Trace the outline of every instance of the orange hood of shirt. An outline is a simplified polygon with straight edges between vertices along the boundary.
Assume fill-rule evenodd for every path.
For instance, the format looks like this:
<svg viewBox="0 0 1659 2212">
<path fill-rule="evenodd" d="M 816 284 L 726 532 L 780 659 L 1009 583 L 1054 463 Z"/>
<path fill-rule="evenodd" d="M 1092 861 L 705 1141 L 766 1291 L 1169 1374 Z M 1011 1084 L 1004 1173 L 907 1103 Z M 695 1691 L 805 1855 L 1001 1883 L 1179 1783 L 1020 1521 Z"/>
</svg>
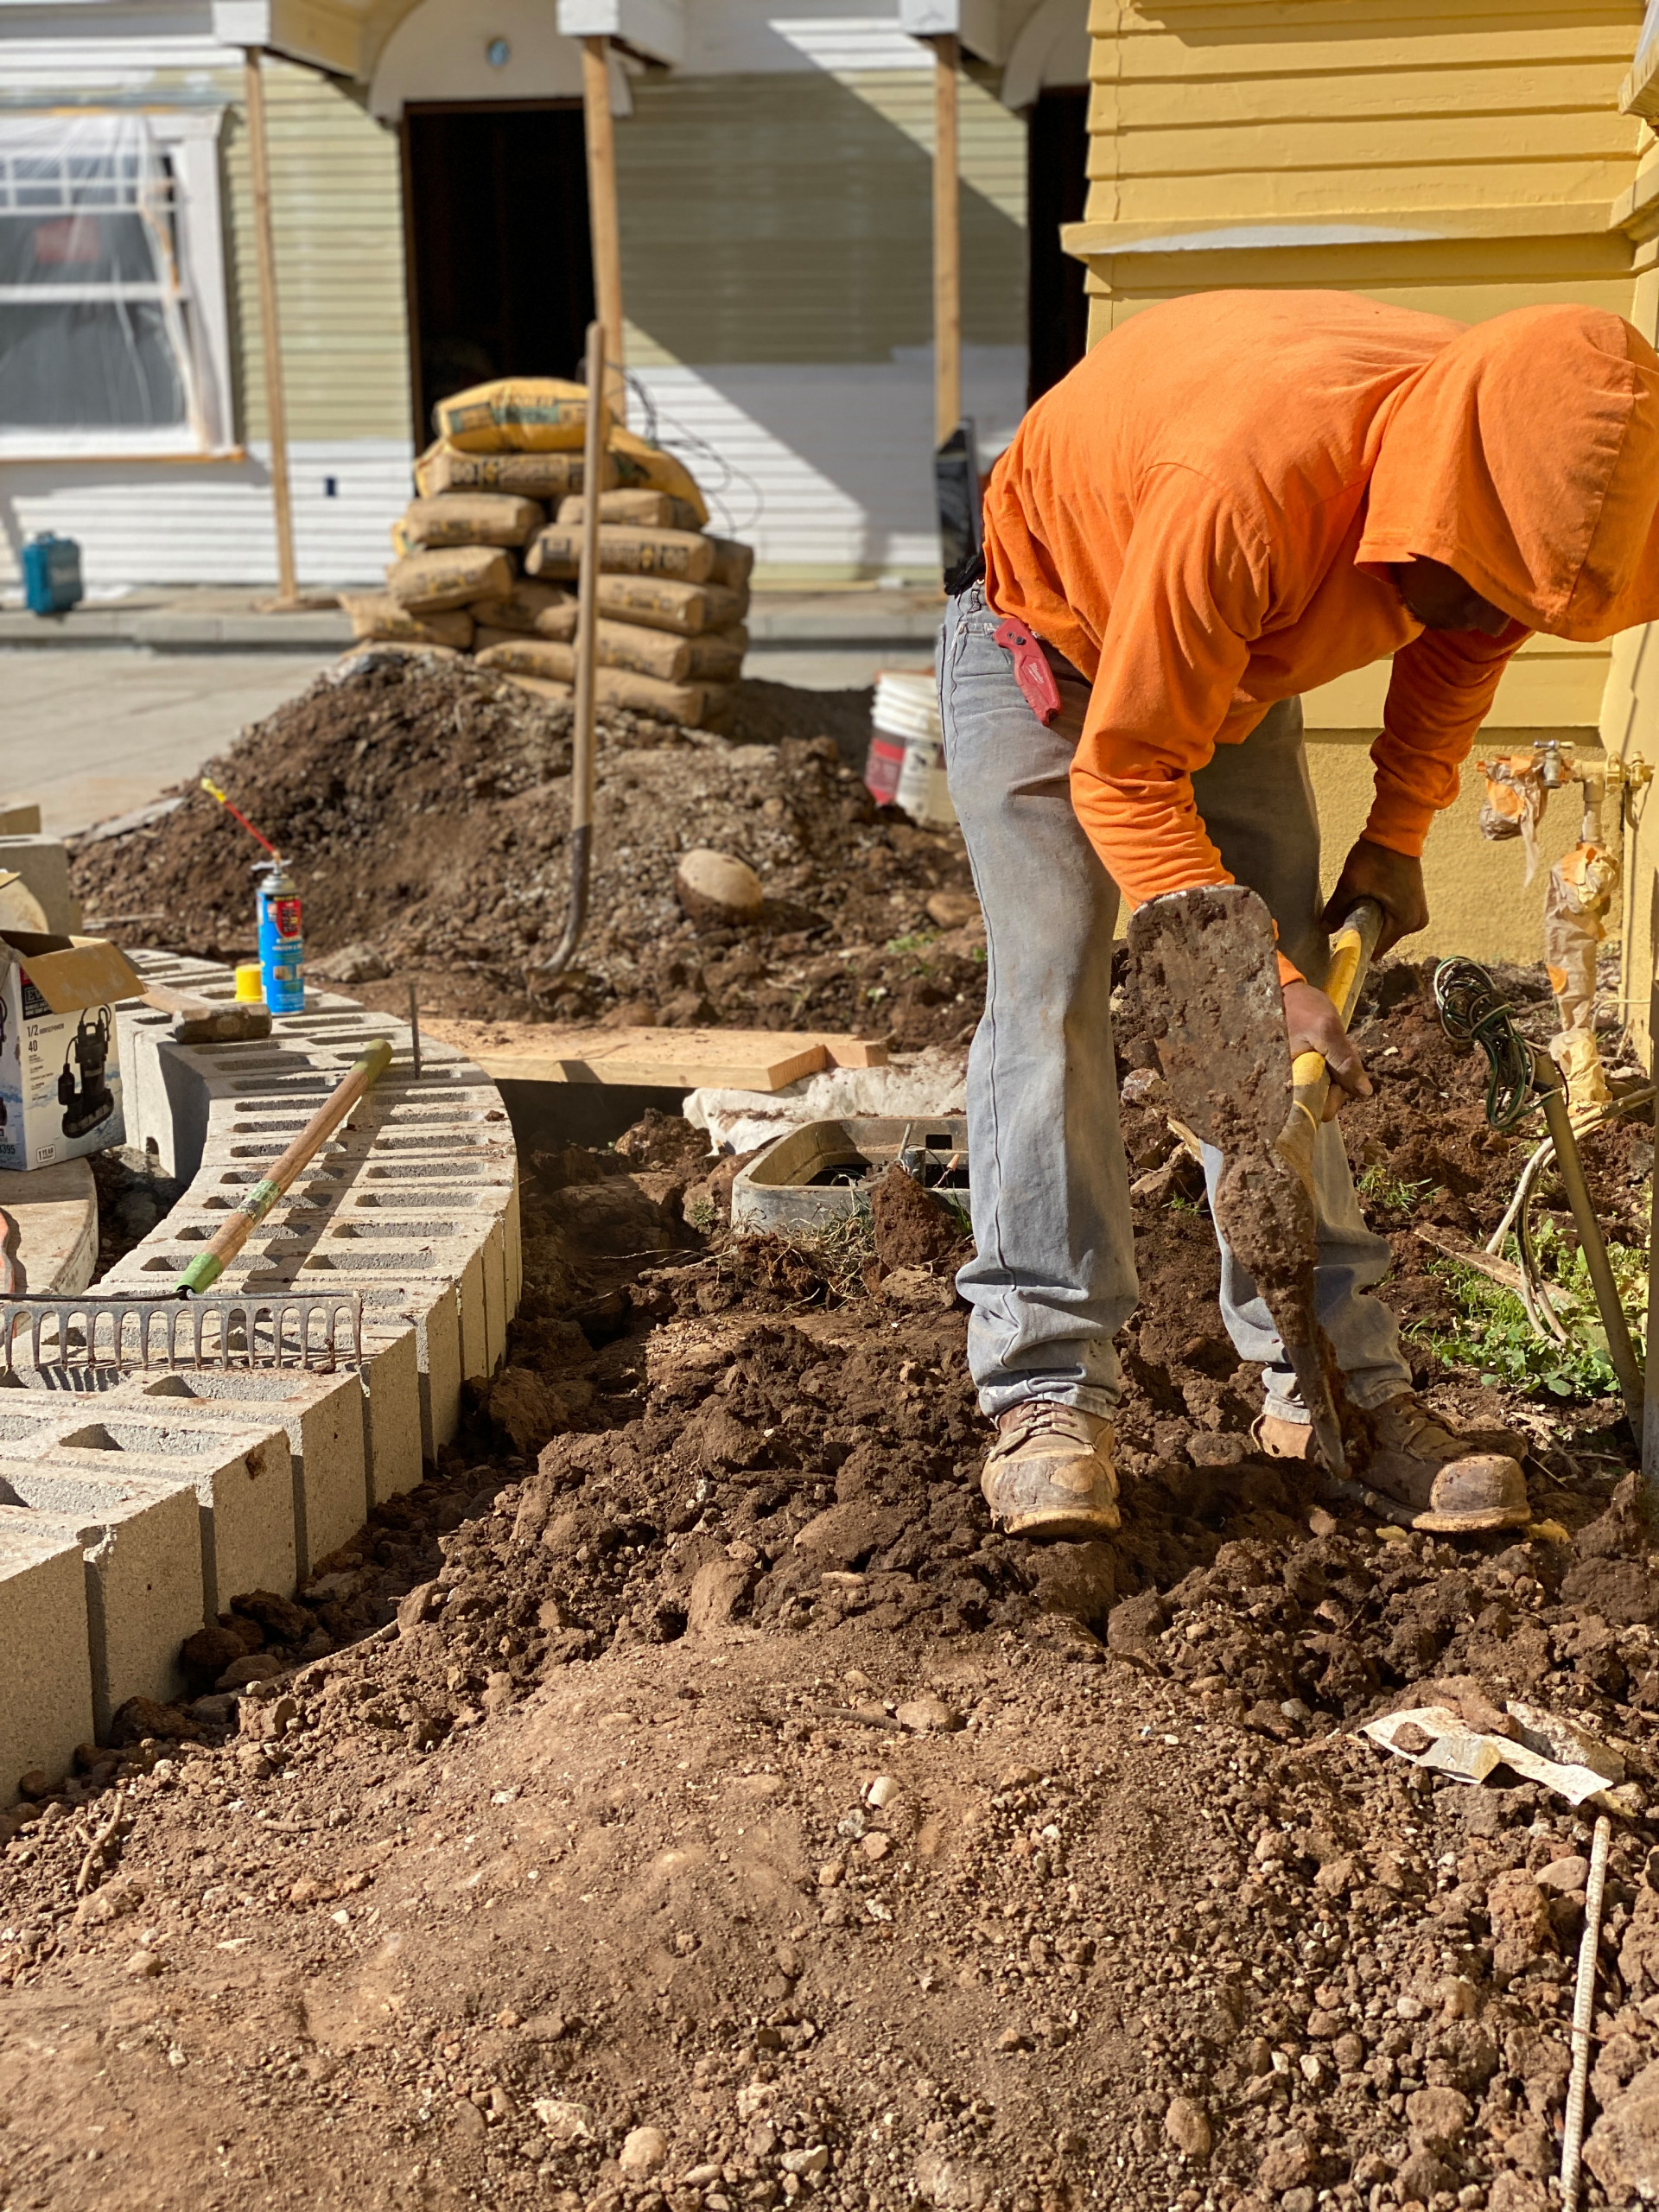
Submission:
<svg viewBox="0 0 1659 2212">
<path fill-rule="evenodd" d="M 1374 567 L 1421 556 L 1444 563 L 1514 619 L 1554 636 L 1589 643 L 1659 616 L 1659 357 L 1629 324 L 1611 312 L 1567 305 L 1518 309 L 1464 330 L 1402 391 L 1381 440 L 1357 563 Z"/>
</svg>

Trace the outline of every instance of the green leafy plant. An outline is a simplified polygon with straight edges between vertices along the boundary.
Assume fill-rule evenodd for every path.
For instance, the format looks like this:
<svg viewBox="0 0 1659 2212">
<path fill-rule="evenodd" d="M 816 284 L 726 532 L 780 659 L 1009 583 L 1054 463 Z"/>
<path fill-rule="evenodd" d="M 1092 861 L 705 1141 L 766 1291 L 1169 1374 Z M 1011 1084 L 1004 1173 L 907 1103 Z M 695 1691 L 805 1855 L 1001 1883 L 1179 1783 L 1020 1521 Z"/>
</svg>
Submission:
<svg viewBox="0 0 1659 2212">
<path fill-rule="evenodd" d="M 931 948 L 936 939 L 938 932 L 931 930 L 917 930 L 897 937 L 887 942 L 884 949 L 889 955 L 919 954 Z"/>
<path fill-rule="evenodd" d="M 1408 1333 L 1446 1367 L 1474 1370 L 1487 1386 L 1505 1385 L 1533 1395 L 1592 1400 L 1615 1394 L 1618 1388 L 1582 1257 L 1547 1223 L 1534 1241 L 1541 1268 L 1568 1337 L 1567 1344 L 1541 1338 L 1533 1329 L 1519 1296 L 1456 1261 L 1438 1262 L 1429 1271 L 1445 1285 L 1458 1319 L 1449 1329 L 1439 1322 L 1420 1321 Z M 1613 1245 L 1609 1255 L 1635 1332 L 1640 1332 L 1644 1305 L 1646 1255 Z"/>
</svg>

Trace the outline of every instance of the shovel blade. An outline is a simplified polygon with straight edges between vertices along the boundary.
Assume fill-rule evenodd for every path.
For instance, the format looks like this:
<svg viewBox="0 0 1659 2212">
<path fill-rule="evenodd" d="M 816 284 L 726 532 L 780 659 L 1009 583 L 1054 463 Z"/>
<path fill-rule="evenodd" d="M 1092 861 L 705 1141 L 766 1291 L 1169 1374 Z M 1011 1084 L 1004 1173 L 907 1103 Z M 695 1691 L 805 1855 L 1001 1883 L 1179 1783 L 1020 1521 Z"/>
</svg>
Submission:
<svg viewBox="0 0 1659 2212">
<path fill-rule="evenodd" d="M 1242 885 L 1198 887 L 1150 900 L 1134 913 L 1127 934 L 1141 1001 L 1176 1113 L 1199 1138 L 1219 1151 L 1224 1164 L 1211 1198 L 1217 1227 L 1268 1306 L 1311 1416 L 1322 1457 L 1332 1472 L 1342 1473 L 1346 1463 L 1330 1375 L 1332 1362 L 1313 1307 L 1318 1227 L 1311 1191 L 1278 1149 L 1291 1101 L 1293 1079 L 1272 921 L 1260 896 Z"/>
</svg>

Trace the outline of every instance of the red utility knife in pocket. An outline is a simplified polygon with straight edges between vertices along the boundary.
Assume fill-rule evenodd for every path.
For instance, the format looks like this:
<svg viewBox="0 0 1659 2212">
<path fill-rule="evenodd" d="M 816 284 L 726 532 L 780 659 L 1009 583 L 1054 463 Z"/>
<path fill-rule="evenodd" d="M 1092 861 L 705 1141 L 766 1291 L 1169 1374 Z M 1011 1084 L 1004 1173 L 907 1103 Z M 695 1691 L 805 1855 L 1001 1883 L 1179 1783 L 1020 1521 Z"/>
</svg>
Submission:
<svg viewBox="0 0 1659 2212">
<path fill-rule="evenodd" d="M 1002 619 L 994 633 L 994 642 L 1009 654 L 1019 688 L 1033 714 L 1045 727 L 1053 724 L 1062 711 L 1062 702 L 1057 681 L 1040 643 L 1022 622 L 1012 617 Z"/>
</svg>

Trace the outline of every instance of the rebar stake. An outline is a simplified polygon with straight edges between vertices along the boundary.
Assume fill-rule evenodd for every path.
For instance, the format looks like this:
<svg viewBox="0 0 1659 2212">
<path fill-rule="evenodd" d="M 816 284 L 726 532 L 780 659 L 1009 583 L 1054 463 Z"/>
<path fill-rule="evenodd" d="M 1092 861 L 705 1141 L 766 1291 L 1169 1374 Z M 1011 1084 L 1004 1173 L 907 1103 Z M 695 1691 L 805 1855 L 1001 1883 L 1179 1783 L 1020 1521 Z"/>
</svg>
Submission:
<svg viewBox="0 0 1659 2212">
<path fill-rule="evenodd" d="M 1580 2188 L 1582 2143 L 1594 2002 L 1598 1949 L 1611 1831 L 1610 1819 L 1602 1814 L 1595 1825 L 1577 1971 L 1571 2041 L 1572 2063 L 1566 2112 L 1561 2164 L 1562 2212 L 1577 2212 Z"/>
</svg>

